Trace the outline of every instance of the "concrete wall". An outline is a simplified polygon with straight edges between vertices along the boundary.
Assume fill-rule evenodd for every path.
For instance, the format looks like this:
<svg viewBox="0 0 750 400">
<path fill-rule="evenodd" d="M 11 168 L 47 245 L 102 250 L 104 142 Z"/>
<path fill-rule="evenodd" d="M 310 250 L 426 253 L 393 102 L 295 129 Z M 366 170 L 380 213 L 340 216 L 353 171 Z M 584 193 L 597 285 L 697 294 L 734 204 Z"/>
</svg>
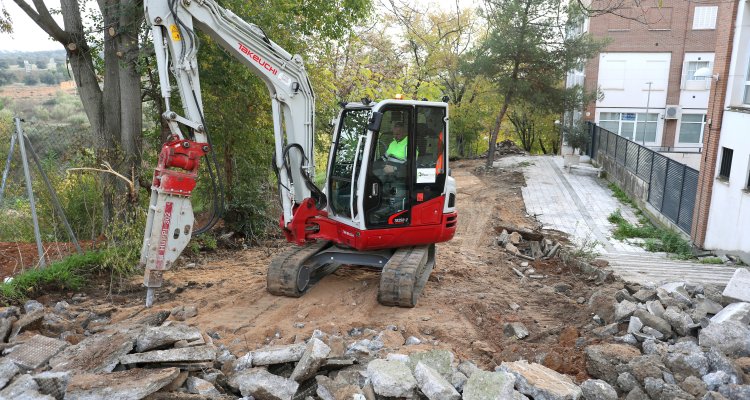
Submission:
<svg viewBox="0 0 750 400">
<path fill-rule="evenodd" d="M 707 232 L 704 246 L 709 249 L 733 252 L 743 252 L 750 255 L 750 189 L 748 183 L 750 172 L 750 136 L 747 131 L 750 126 L 750 112 L 725 111 L 719 144 L 718 160 L 714 174 L 717 177 L 722 163 L 722 148 L 728 148 L 733 150 L 733 154 L 730 175 L 728 181 L 715 179 L 713 187 L 711 205 L 709 209 Z"/>
</svg>

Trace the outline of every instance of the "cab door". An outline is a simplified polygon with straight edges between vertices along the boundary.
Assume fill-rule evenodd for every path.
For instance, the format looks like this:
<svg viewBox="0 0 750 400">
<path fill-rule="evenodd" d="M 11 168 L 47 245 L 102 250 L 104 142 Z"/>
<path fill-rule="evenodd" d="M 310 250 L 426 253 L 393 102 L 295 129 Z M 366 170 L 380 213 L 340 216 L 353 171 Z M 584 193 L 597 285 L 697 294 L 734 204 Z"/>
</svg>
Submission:
<svg viewBox="0 0 750 400">
<path fill-rule="evenodd" d="M 351 222 L 358 217 L 357 183 L 360 175 L 367 135 L 367 126 L 371 113 L 369 109 L 353 109 L 344 111 L 334 143 L 328 182 L 329 206 L 333 216 L 343 218 Z"/>
<path fill-rule="evenodd" d="M 411 225 L 412 187 L 415 148 L 414 143 L 414 132 L 415 126 L 414 107 L 410 105 L 390 105 L 381 110 L 382 118 L 379 131 L 373 133 L 368 163 L 369 169 L 365 181 L 363 205 L 365 216 L 365 225 L 367 229 L 391 227 L 405 227 Z"/>
</svg>

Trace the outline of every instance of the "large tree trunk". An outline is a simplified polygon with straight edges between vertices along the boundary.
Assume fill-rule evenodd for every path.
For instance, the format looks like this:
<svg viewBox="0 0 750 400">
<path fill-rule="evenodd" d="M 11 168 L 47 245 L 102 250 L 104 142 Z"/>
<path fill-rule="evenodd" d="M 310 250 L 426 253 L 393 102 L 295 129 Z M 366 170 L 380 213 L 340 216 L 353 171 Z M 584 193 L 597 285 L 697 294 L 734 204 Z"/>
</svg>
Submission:
<svg viewBox="0 0 750 400">
<path fill-rule="evenodd" d="M 509 104 L 510 96 L 505 96 L 504 102 L 502 107 L 496 118 L 495 123 L 491 132 L 489 143 L 489 148 L 485 166 L 490 169 L 493 165 L 497 139 L 501 124 L 504 117 L 507 112 Z"/>
</svg>

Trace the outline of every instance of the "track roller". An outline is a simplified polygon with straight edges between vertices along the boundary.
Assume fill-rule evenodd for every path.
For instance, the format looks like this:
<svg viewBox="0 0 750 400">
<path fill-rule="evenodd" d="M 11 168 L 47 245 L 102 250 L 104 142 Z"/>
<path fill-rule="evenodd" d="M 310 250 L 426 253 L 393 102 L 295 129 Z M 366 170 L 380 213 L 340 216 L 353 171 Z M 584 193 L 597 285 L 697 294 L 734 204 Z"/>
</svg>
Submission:
<svg viewBox="0 0 750 400">
<path fill-rule="evenodd" d="M 330 242 L 321 241 L 302 246 L 294 246 L 281 253 L 273 259 L 267 270 L 267 291 L 275 296 L 300 297 L 321 278 L 336 270 L 335 266 L 318 266 L 313 263 L 308 263 L 308 260 L 330 245 Z"/>
<path fill-rule="evenodd" d="M 432 244 L 425 246 L 420 246 L 398 249 L 385 265 L 382 271 L 378 295 L 378 301 L 385 306 L 415 307 L 421 293 L 435 265 L 435 258 L 436 246 Z"/>
</svg>

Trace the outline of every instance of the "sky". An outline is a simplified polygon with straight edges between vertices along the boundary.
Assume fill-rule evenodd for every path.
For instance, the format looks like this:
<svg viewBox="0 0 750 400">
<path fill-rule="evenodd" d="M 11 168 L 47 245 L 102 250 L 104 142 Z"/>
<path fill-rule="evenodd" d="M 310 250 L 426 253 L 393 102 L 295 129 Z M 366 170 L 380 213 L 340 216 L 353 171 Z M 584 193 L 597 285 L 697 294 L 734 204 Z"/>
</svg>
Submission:
<svg viewBox="0 0 750 400">
<path fill-rule="evenodd" d="M 7 0 L 0 0 L 10 15 L 13 22 L 14 33 L 10 34 L 4 33 L 0 33 L 0 50 L 21 51 L 65 50 L 62 45 L 49 39 L 49 36 L 36 25 L 13 1 Z M 60 7 L 60 0 L 45 0 L 45 2 L 50 9 L 55 9 Z M 62 27 L 62 17 L 53 15 Z"/>
<path fill-rule="evenodd" d="M 30 51 L 63 50 L 62 45 L 49 39 L 48 35 L 39 28 L 13 1 L 7 0 L 0 0 L 10 14 L 13 24 L 14 33 L 10 34 L 4 33 L 0 33 L 0 51 Z M 420 6 L 427 6 L 432 7 L 436 5 L 443 7 L 455 7 L 455 0 L 410 0 Z M 480 0 L 459 0 L 459 4 L 463 7 L 474 6 L 482 1 Z M 45 0 L 45 2 L 50 9 L 58 9 L 60 6 L 60 0 Z M 61 16 L 55 14 L 55 18 L 61 26 L 63 25 Z"/>
</svg>

